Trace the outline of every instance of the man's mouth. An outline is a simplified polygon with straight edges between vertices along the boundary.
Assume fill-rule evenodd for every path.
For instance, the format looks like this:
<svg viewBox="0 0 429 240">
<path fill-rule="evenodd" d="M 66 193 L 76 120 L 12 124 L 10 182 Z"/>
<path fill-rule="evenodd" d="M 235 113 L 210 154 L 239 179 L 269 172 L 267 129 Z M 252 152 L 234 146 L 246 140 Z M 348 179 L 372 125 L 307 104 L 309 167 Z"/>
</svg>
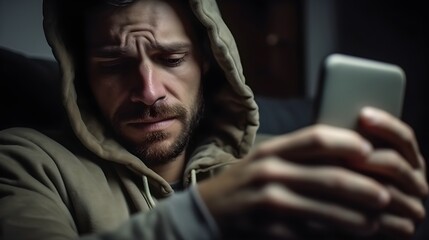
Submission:
<svg viewBox="0 0 429 240">
<path fill-rule="evenodd" d="M 118 126 L 120 128 L 127 129 L 131 131 L 137 131 L 136 134 L 144 134 L 152 132 L 158 132 L 163 131 L 178 124 L 184 123 L 186 118 L 186 109 L 179 105 L 173 105 L 171 106 L 163 105 L 145 106 L 133 103 L 129 105 L 125 105 L 118 110 L 115 114 L 113 118 L 114 125 Z"/>
<path fill-rule="evenodd" d="M 130 120 L 125 123 L 126 125 L 137 129 L 148 131 L 161 131 L 167 128 L 173 124 L 178 119 L 175 117 L 164 117 L 162 118 L 146 118 L 136 119 Z"/>
</svg>

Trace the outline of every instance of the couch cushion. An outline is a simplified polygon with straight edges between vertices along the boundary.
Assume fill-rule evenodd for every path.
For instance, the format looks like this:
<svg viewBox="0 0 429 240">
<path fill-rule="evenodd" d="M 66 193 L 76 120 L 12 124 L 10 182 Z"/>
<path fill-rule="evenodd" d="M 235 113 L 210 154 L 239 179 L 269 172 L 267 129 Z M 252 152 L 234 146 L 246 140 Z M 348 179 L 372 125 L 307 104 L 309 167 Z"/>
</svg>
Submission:
<svg viewBox="0 0 429 240">
<path fill-rule="evenodd" d="M 307 99 L 280 99 L 257 96 L 256 101 L 259 107 L 260 119 L 260 127 L 257 133 L 275 135 L 288 133 L 311 124 L 312 122 L 313 110 L 312 101 Z"/>
<path fill-rule="evenodd" d="M 0 129 L 17 126 L 43 128 L 48 128 L 55 127 L 62 123 L 64 119 L 60 95 L 60 88 L 59 73 L 57 64 L 54 60 L 50 60 L 31 58 L 24 55 L 5 48 L 0 48 Z"/>
</svg>

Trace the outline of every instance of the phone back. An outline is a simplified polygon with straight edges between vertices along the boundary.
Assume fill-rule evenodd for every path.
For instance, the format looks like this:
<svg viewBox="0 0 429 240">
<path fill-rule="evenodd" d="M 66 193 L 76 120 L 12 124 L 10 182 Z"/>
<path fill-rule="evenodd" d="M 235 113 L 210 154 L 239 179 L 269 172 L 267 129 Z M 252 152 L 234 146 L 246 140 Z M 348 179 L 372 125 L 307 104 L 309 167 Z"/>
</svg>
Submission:
<svg viewBox="0 0 429 240">
<path fill-rule="evenodd" d="M 404 72 L 399 66 L 391 64 L 355 57 L 339 54 L 333 54 L 325 59 L 317 99 L 317 122 L 351 129 L 355 128 L 357 123 L 359 113 L 362 108 L 366 106 L 370 106 L 382 109 L 397 117 L 400 117 L 402 108 L 405 86 L 405 76 Z"/>
</svg>

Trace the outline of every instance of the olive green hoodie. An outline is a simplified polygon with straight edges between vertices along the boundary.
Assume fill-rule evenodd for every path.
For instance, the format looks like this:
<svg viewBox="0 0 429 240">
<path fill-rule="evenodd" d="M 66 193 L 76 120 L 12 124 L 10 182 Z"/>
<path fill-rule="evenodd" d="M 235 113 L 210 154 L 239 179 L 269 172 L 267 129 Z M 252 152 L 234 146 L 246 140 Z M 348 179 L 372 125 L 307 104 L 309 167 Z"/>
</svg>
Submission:
<svg viewBox="0 0 429 240">
<path fill-rule="evenodd" d="M 138 158 L 130 153 L 115 140 L 97 116 L 96 111 L 86 98 L 79 86 L 71 48 L 66 47 L 67 35 L 61 20 L 65 13 L 61 0 L 44 0 L 44 26 L 46 37 L 62 70 L 62 100 L 70 122 L 63 130 L 51 133 L 21 128 L 8 129 L 0 132 L 0 239 L 74 239 L 91 233 L 95 239 L 108 236 L 123 239 L 171 239 L 186 238 L 202 239 L 213 234 L 214 228 L 194 189 L 175 194 L 168 182 L 148 167 Z M 258 114 L 251 90 L 246 86 L 236 45 L 232 36 L 222 19 L 215 0 L 189 0 L 189 5 L 196 17 L 206 29 L 212 52 L 217 65 L 211 73 L 217 76 L 215 84 L 218 92 L 214 93 L 201 124 L 210 131 L 199 131 L 195 137 L 198 141 L 189 157 L 183 176 L 185 188 L 217 171 L 216 170 L 244 156 L 252 146 L 258 125 Z M 194 227 L 202 227 L 198 232 Z M 181 218 L 187 218 L 186 224 Z M 200 234 L 205 231 L 206 236 Z"/>
</svg>

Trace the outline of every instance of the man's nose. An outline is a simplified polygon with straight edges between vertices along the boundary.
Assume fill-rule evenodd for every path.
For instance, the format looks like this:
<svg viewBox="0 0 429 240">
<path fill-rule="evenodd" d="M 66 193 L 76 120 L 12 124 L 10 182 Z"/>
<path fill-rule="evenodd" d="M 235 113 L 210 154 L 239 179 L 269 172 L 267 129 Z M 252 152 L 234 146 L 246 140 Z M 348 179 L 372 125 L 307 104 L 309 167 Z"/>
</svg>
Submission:
<svg viewBox="0 0 429 240">
<path fill-rule="evenodd" d="M 141 102 L 148 106 L 154 105 L 157 101 L 164 99 L 166 96 L 166 90 L 164 85 L 162 79 L 160 79 L 156 69 L 149 63 L 142 62 L 139 65 L 137 80 L 138 78 L 138 83 L 136 84 L 131 97 L 131 101 L 136 102 Z"/>
</svg>

